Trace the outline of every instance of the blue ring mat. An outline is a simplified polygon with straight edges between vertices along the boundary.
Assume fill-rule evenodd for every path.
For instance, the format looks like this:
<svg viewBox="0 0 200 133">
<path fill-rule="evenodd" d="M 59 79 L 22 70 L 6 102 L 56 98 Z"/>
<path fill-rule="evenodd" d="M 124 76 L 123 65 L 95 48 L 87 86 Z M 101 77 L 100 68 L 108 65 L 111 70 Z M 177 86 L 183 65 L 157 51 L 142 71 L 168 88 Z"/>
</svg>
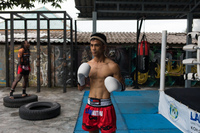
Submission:
<svg viewBox="0 0 200 133">
<path fill-rule="evenodd" d="M 158 110 L 159 92 L 158 90 L 137 90 L 135 91 L 113 92 L 111 93 L 111 97 L 113 104 L 115 108 L 117 119 L 117 128 L 116 133 L 170 133 L 183 133 L 165 118 L 160 114 L 158 114 Z M 76 125 L 74 129 L 74 133 L 88 133 L 82 129 L 82 116 L 86 103 L 87 105 L 87 100 L 89 92 L 90 91 L 85 91 L 77 120 Z"/>
</svg>

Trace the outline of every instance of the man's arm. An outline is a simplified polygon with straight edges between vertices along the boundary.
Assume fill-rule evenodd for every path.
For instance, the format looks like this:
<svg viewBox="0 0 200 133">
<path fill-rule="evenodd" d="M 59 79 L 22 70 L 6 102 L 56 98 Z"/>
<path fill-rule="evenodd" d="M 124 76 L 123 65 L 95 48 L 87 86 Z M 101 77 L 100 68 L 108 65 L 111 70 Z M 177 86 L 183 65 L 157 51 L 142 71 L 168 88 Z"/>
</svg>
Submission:
<svg viewBox="0 0 200 133">
<path fill-rule="evenodd" d="M 19 49 L 18 54 L 18 64 L 21 65 L 21 59 L 23 52 L 23 50 L 21 49 Z"/>
<path fill-rule="evenodd" d="M 83 63 L 79 66 L 77 74 L 78 86 L 78 90 L 82 91 L 86 86 L 86 82 L 85 84 L 86 79 L 89 75 L 90 70 L 91 68 L 89 64 L 87 63 Z"/>
<path fill-rule="evenodd" d="M 106 88 L 110 93 L 114 91 L 124 91 L 125 89 L 124 79 L 122 78 L 119 66 L 117 65 L 119 64 L 117 64 L 113 62 L 114 63 L 110 63 L 109 66 L 109 71 L 113 72 L 112 73 L 112 76 L 109 76 L 105 78 L 104 83 Z"/>
<path fill-rule="evenodd" d="M 113 71 L 113 77 L 116 78 L 119 82 L 125 86 L 124 80 L 121 74 L 120 68 L 118 64 L 117 63 L 113 63 L 111 71 L 112 69 Z"/>
<path fill-rule="evenodd" d="M 29 60 L 28 65 L 30 68 L 30 57 L 29 55 Z M 31 51 L 30 54 L 31 56 Z M 30 51 L 30 50 L 29 49 L 29 51 Z"/>
<path fill-rule="evenodd" d="M 78 85 L 78 90 L 81 91 L 86 87 L 86 85 L 82 86 Z"/>
<path fill-rule="evenodd" d="M 110 63 L 109 68 L 110 66 L 110 71 L 111 69 L 113 76 L 112 74 L 113 78 L 114 79 L 110 78 L 109 77 L 109 81 L 108 78 L 106 81 L 108 85 L 110 83 L 108 82 L 113 82 L 114 84 L 114 82 L 119 85 L 117 86 L 121 89 L 117 91 L 124 91 L 125 89 L 125 85 L 124 80 L 121 74 L 120 68 L 118 64 L 113 62 L 114 63 Z M 116 88 L 115 87 L 111 85 L 110 89 L 111 88 Z M 113 89 L 110 90 L 112 91 Z"/>
</svg>

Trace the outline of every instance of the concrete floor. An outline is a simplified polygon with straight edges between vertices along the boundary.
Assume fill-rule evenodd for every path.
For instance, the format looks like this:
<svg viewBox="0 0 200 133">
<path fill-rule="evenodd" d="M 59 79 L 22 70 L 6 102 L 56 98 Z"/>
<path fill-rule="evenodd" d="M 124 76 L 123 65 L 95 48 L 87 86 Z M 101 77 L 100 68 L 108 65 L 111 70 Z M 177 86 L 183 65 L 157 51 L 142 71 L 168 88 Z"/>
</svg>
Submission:
<svg viewBox="0 0 200 133">
<path fill-rule="evenodd" d="M 63 89 L 61 88 L 41 88 L 41 92 L 37 93 L 37 89 L 33 87 L 31 87 L 27 88 L 27 93 L 31 94 L 35 94 L 38 95 L 38 101 L 42 101 L 57 102 L 61 105 L 61 113 L 58 117 L 51 119 L 46 120 L 34 121 L 24 120 L 19 117 L 19 108 L 9 108 L 4 106 L 3 103 L 3 97 L 8 96 L 10 88 L 7 87 L 3 88 L 1 86 L 0 91 L 0 99 L 1 97 L 0 104 L 0 133 L 53 133 L 73 133 L 76 122 L 81 104 L 84 91 L 78 91 L 77 88 L 67 88 L 67 92 L 63 94 Z M 21 92 L 21 88 L 16 88 L 16 90 L 13 94 L 20 94 Z"/>
<path fill-rule="evenodd" d="M 81 105 L 83 96 L 85 90 L 89 90 L 89 88 L 87 88 L 83 91 L 78 91 L 76 87 L 72 88 L 67 88 L 67 92 L 63 94 L 63 88 L 51 88 L 43 87 L 41 88 L 41 92 L 37 93 L 37 88 L 35 87 L 31 87 L 27 88 L 27 93 L 29 94 L 33 94 L 38 95 L 38 101 L 58 102 L 61 106 L 61 114 L 55 118 L 46 120 L 34 121 L 24 120 L 19 117 L 19 109 L 17 108 L 9 108 L 4 106 L 3 103 L 3 98 L 9 94 L 10 88 L 6 87 L 0 87 L 0 99 L 1 97 L 0 104 L 0 133 L 54 133 L 73 133 L 76 123 Z M 13 93 L 16 94 L 21 94 L 22 91 L 21 88 L 17 87 L 15 92 Z M 135 90 L 130 87 L 125 90 Z M 144 89 L 156 89 L 154 88 L 141 88 Z"/>
</svg>

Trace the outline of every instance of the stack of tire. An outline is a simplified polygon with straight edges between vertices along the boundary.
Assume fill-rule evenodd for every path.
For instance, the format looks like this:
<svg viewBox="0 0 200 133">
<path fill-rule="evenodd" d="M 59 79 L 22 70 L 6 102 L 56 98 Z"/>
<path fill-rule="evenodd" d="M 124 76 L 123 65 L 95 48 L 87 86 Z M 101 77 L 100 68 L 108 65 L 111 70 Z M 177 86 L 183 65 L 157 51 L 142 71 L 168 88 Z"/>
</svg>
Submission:
<svg viewBox="0 0 200 133">
<path fill-rule="evenodd" d="M 20 118 L 27 120 L 41 120 L 53 118 L 58 116 L 59 114 L 60 116 L 60 111 L 61 107 L 59 103 L 55 102 L 38 102 L 38 96 L 36 95 L 32 95 L 24 97 L 23 98 L 21 94 L 15 94 L 14 97 L 14 99 L 12 99 L 8 96 L 4 97 L 3 102 L 4 106 L 11 108 L 19 108 L 19 114 Z"/>
</svg>

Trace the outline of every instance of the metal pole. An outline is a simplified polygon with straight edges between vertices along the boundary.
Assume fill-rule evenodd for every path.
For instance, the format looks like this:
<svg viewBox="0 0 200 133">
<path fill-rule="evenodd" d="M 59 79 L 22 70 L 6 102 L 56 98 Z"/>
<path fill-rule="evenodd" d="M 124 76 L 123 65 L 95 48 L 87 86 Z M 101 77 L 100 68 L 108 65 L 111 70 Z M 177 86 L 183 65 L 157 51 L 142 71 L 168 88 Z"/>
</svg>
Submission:
<svg viewBox="0 0 200 133">
<path fill-rule="evenodd" d="M 11 57 L 10 55 L 11 59 L 11 84 L 14 80 L 14 73 L 15 75 L 14 70 L 14 24 L 13 13 L 11 13 L 10 16 L 10 39 L 11 37 L 10 45 L 10 49 Z"/>
<path fill-rule="evenodd" d="M 74 65 L 74 55 L 73 42 L 73 22 L 71 17 L 70 22 L 70 36 L 71 46 L 71 50 L 70 54 L 71 52 L 70 58 L 71 56 L 70 60 L 71 58 L 71 78 L 70 76 L 71 80 L 71 87 L 73 87 L 73 81 L 74 77 L 73 79 Z"/>
<path fill-rule="evenodd" d="M 75 20 L 75 46 L 77 46 L 77 20 Z"/>
<path fill-rule="evenodd" d="M 93 33 L 96 33 L 97 29 L 97 12 L 95 11 L 92 12 L 93 22 Z"/>
<path fill-rule="evenodd" d="M 67 69 L 66 58 L 66 46 L 67 48 L 66 43 L 66 35 L 67 37 L 66 32 L 67 32 L 66 27 L 66 11 L 64 14 L 64 25 L 63 36 L 64 34 L 63 39 L 63 72 L 64 70 L 63 75 L 63 93 L 66 93 L 66 75 L 67 77 L 66 73 Z"/>
<path fill-rule="evenodd" d="M 187 18 L 187 33 L 192 31 L 193 17 L 192 13 L 188 13 Z M 191 81 L 189 80 L 185 80 L 185 88 L 187 88 L 191 87 Z M 186 65 L 186 73 L 190 73 L 191 71 L 191 66 L 190 65 Z M 187 51 L 186 52 L 186 59 L 191 58 L 192 55 L 191 52 Z M 192 39 L 188 37 L 187 36 L 186 45 L 187 45 L 192 43 Z"/>
<path fill-rule="evenodd" d="M 5 20 L 5 50 L 6 64 L 6 87 L 7 87 L 11 86 L 9 84 L 9 78 L 10 80 L 9 75 L 10 75 L 9 72 L 9 50 L 8 35 L 8 22 L 9 21 Z"/>
<path fill-rule="evenodd" d="M 161 61 L 160 65 L 161 63 L 160 78 L 160 90 L 163 91 L 164 91 L 165 87 L 165 71 L 166 57 L 166 50 L 167 36 L 167 31 L 165 30 L 163 31 L 162 32 L 162 40 L 161 55 Z"/>
<path fill-rule="evenodd" d="M 132 55 L 133 51 L 132 53 L 133 50 L 132 49 L 134 48 L 128 47 L 129 53 L 129 73 L 133 72 L 132 71 Z"/>
<path fill-rule="evenodd" d="M 75 55 L 74 53 L 75 59 L 75 65 L 74 63 L 75 69 L 75 77 L 77 77 L 77 72 L 76 72 L 78 69 L 78 51 L 77 38 L 77 20 L 75 20 Z M 77 83 L 77 78 L 75 78 L 75 79 Z"/>
<path fill-rule="evenodd" d="M 24 30 L 25 40 L 28 41 L 27 36 L 27 20 L 25 18 L 24 23 Z M 28 87 L 29 85 L 29 79 L 27 85 Z"/>
<path fill-rule="evenodd" d="M 25 33 L 25 39 L 27 42 L 27 20 L 25 20 L 24 22 L 25 26 L 24 24 L 25 28 L 24 26 L 25 29 L 24 31 Z"/>
<path fill-rule="evenodd" d="M 48 87 L 51 87 L 52 86 L 51 81 L 51 49 L 50 36 L 50 20 L 47 20 L 47 26 L 48 30 L 47 28 L 48 43 Z"/>
<path fill-rule="evenodd" d="M 141 18 L 140 26 L 139 24 L 139 20 L 137 20 L 137 41 L 136 54 L 136 80 L 134 89 L 139 89 L 138 82 L 138 46 L 140 34 L 141 29 L 143 20 L 143 18 Z M 134 75 L 133 78 L 134 80 Z"/>
<path fill-rule="evenodd" d="M 135 85 L 134 89 L 139 89 L 138 84 L 138 54 L 137 56 L 138 52 L 138 42 L 139 38 L 138 40 L 139 28 L 139 20 L 137 20 L 137 38 L 136 42 L 137 40 L 136 51 L 136 71 L 135 69 L 136 73 L 136 78 Z M 134 79 L 134 73 L 133 75 L 133 81 Z"/>
<path fill-rule="evenodd" d="M 197 62 L 200 62 L 200 49 L 197 49 Z M 200 65 L 198 63 L 197 66 L 197 75 L 200 76 Z M 200 36 L 198 36 L 198 47 L 200 47 Z"/>
<path fill-rule="evenodd" d="M 37 13 L 37 92 L 40 92 L 40 13 Z"/>
</svg>

